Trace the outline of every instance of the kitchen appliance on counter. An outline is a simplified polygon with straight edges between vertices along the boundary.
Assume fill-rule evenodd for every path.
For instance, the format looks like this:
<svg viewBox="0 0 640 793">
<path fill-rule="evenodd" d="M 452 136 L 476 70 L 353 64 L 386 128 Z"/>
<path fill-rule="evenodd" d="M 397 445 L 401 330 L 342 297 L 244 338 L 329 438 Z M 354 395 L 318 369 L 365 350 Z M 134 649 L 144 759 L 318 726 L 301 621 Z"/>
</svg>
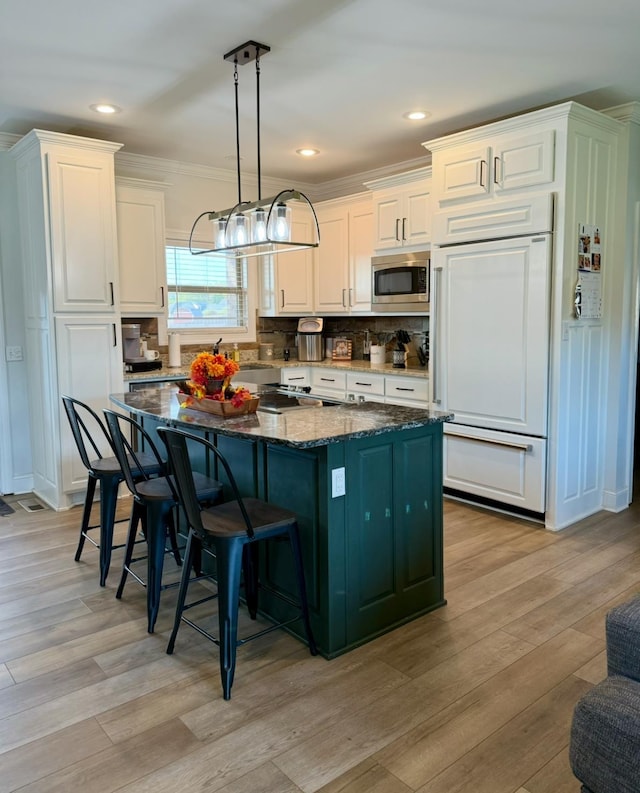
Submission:
<svg viewBox="0 0 640 793">
<path fill-rule="evenodd" d="M 430 251 L 406 253 L 372 257 L 372 310 L 378 312 L 404 312 L 429 311 Z"/>
<path fill-rule="evenodd" d="M 434 250 L 433 267 L 431 335 L 434 341 L 431 374 L 432 398 L 438 409 L 456 414 L 453 422 L 444 426 L 444 491 L 471 497 L 491 505 L 509 505 L 523 512 L 539 515 L 545 512 L 547 443 L 553 194 L 535 194 L 518 200 L 506 199 L 444 210 L 433 215 L 433 241 L 442 245 Z M 499 225 L 509 219 L 508 230 Z"/>
<path fill-rule="evenodd" d="M 145 356 L 141 354 L 141 326 L 137 323 L 130 323 L 128 324 L 122 324 L 122 333 L 123 353 L 124 371 L 132 373 L 144 372 L 157 370 L 162 368 L 162 362 L 160 359 L 154 360 L 148 360 Z"/>
<path fill-rule="evenodd" d="M 298 360 L 304 362 L 318 362 L 323 360 L 324 356 L 324 340 L 322 335 L 323 325 L 323 319 L 318 317 L 305 317 L 299 319 L 297 331 Z"/>
</svg>

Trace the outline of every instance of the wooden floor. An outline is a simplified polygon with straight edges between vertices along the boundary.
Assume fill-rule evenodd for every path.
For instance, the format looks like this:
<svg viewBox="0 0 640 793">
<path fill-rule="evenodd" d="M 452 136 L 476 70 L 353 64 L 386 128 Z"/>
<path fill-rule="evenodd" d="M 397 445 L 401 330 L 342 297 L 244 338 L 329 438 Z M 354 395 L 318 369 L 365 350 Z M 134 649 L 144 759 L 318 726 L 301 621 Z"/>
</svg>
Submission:
<svg viewBox="0 0 640 793">
<path fill-rule="evenodd" d="M 640 509 L 600 514 L 556 535 L 531 523 L 452 502 L 446 503 L 446 606 L 332 662 L 310 656 L 300 643 L 279 631 L 241 648 L 231 702 L 221 698 L 216 648 L 184 625 L 173 657 L 165 653 L 176 590 L 166 591 L 155 635 L 147 635 L 144 591 L 132 581 L 119 602 L 114 597 L 122 551 L 117 551 L 106 589 L 98 586 L 97 551 L 87 546 L 80 564 L 73 560 L 81 511 L 28 513 L 10 497 L 16 512 L 0 519 L 0 793 L 141 792 L 321 793 L 577 793 L 579 786 L 568 768 L 567 745 L 572 708 L 577 699 L 605 674 L 603 617 L 608 609 L 640 589 Z"/>
</svg>

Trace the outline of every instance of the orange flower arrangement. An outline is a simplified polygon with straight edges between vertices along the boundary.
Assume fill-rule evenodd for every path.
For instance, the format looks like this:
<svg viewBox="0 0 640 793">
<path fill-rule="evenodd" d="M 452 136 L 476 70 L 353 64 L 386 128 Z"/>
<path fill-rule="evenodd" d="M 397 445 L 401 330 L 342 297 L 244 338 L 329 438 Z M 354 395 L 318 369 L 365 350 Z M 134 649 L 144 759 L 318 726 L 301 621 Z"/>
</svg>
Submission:
<svg viewBox="0 0 640 793">
<path fill-rule="evenodd" d="M 230 384 L 231 378 L 239 371 L 240 367 L 238 363 L 221 355 L 202 352 L 196 356 L 190 367 L 190 381 L 186 384 L 189 389 L 190 395 L 198 399 L 207 398 L 218 401 L 230 401 L 234 407 L 240 407 L 244 401 L 251 399 L 251 393 L 245 388 L 232 388 Z M 221 387 L 213 393 L 209 393 L 210 381 L 222 381 Z"/>
</svg>

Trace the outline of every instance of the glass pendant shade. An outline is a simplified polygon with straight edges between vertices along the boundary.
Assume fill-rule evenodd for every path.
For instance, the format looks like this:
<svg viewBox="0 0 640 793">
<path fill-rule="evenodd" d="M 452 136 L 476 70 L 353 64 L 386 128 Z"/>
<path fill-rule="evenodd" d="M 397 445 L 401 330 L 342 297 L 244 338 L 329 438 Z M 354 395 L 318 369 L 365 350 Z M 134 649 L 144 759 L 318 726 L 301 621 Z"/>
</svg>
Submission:
<svg viewBox="0 0 640 793">
<path fill-rule="evenodd" d="M 272 207 L 270 220 L 269 237 L 274 240 L 281 241 L 291 241 L 291 209 L 284 203 L 278 203 Z"/>
<path fill-rule="evenodd" d="M 226 242 L 225 232 L 226 228 L 226 218 L 221 217 L 213 222 L 214 234 L 214 249 L 224 249 Z"/>
<path fill-rule="evenodd" d="M 244 213 L 235 213 L 230 218 L 227 227 L 227 245 L 231 246 L 244 245 L 250 243 L 250 225 L 249 218 Z"/>
<path fill-rule="evenodd" d="M 254 212 L 252 220 L 252 240 L 257 243 L 264 242 L 267 238 L 267 215 L 263 207 L 259 207 Z"/>
</svg>

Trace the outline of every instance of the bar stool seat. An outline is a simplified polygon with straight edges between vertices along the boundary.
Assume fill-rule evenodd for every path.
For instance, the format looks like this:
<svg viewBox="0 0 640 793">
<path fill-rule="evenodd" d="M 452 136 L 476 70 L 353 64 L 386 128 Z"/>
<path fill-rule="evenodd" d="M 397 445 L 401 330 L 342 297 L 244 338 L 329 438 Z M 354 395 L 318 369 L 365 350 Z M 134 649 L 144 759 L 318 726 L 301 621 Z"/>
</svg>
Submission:
<svg viewBox="0 0 640 793">
<path fill-rule="evenodd" d="M 167 538 L 177 565 L 182 565 L 182 560 L 179 553 L 174 515 L 178 502 L 173 476 L 169 475 L 165 467 L 163 476 L 151 477 L 145 476 L 140 459 L 123 429 L 123 425 L 143 443 L 157 461 L 163 460 L 152 439 L 143 427 L 131 417 L 108 410 L 104 411 L 113 446 L 124 474 L 124 479 L 134 499 L 131 515 L 121 578 L 116 594 L 117 599 L 121 598 L 129 575 L 146 588 L 147 598 L 148 632 L 153 633 L 159 609 L 161 592 L 166 588 L 178 586 L 178 582 L 162 585 L 162 577 Z M 199 503 L 211 505 L 220 501 L 223 494 L 222 483 L 199 473 L 196 477 L 196 497 Z M 139 524 L 146 539 L 147 551 L 146 557 L 133 558 Z M 187 567 L 188 576 L 192 567 L 200 574 L 200 549 L 196 548 Z M 145 558 L 147 562 L 147 572 L 146 581 L 134 571 L 133 565 Z"/>
<path fill-rule="evenodd" d="M 178 496 L 190 527 L 173 629 L 167 649 L 167 654 L 172 654 L 180 625 L 182 621 L 219 646 L 221 678 L 224 700 L 230 699 L 235 670 L 237 646 L 302 618 L 310 653 L 316 656 L 317 650 L 311 627 L 296 514 L 276 505 L 254 498 L 242 498 L 228 463 L 219 450 L 205 438 L 172 428 L 160 427 L 158 433 L 166 445 L 172 472 L 176 479 Z M 273 592 L 296 608 L 294 616 L 241 639 L 237 636 L 241 573 L 244 573 L 245 593 L 250 616 L 255 619 L 258 602 L 257 550 L 261 541 L 278 537 L 287 538 L 291 546 L 298 590 L 299 603 L 280 593 Z M 211 598 L 185 603 L 190 582 L 189 569 L 194 547 L 197 541 L 215 551 L 216 563 L 219 632 L 216 638 L 199 624 L 185 616 L 185 611 Z M 190 460 L 188 444 L 201 444 L 225 471 L 234 499 L 203 510 L 196 497 L 195 482 Z"/>
<path fill-rule="evenodd" d="M 74 560 L 79 563 L 86 539 L 99 550 L 100 586 L 105 586 L 113 550 L 123 547 L 124 544 L 114 544 L 113 539 L 118 489 L 124 477 L 120 463 L 114 455 L 110 437 L 101 419 L 91 407 L 77 399 L 67 396 L 61 396 L 78 452 L 88 475 L 79 540 Z M 159 462 L 154 455 L 140 454 L 138 460 L 141 469 L 148 476 L 157 475 L 164 467 L 164 461 Z M 98 482 L 100 485 L 100 523 L 90 525 L 90 518 Z M 89 532 L 99 528 L 99 541 L 94 540 Z M 110 456 L 103 456 L 100 446 L 109 450 Z"/>
</svg>

